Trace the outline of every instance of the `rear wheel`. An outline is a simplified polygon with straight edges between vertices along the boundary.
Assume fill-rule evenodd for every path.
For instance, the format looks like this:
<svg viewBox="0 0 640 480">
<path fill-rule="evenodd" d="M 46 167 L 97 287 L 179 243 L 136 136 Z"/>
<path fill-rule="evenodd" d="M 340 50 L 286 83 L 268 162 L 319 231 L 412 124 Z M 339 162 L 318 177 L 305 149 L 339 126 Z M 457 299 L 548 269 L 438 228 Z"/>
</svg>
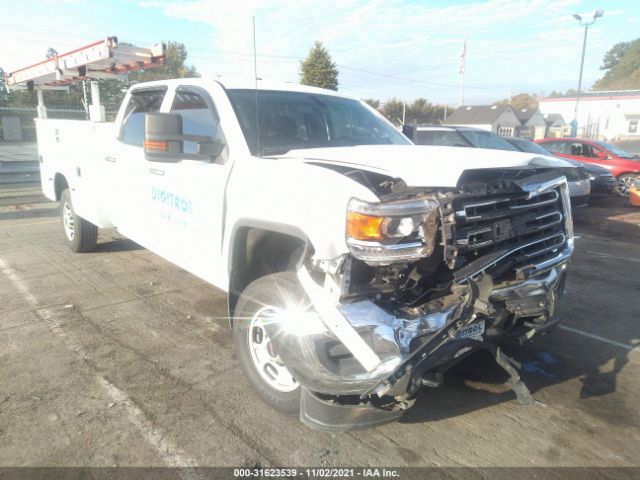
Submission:
<svg viewBox="0 0 640 480">
<path fill-rule="evenodd" d="M 98 231 L 98 227 L 77 215 L 74 210 L 69 190 L 65 189 L 61 194 L 60 207 L 60 211 L 64 235 L 68 245 L 71 250 L 76 253 L 87 252 L 93 250 L 97 243 Z"/>
<path fill-rule="evenodd" d="M 300 385 L 283 363 L 274 347 L 264 326 L 271 319 L 292 302 L 298 305 L 303 304 L 306 300 L 305 292 L 292 273 L 279 273 L 263 277 L 251 283 L 241 294 L 235 310 L 233 326 L 234 347 L 242 370 L 249 382 L 261 399 L 274 408 L 288 415 L 298 415 L 300 407 Z"/>
<path fill-rule="evenodd" d="M 617 180 L 618 194 L 624 197 L 628 197 L 629 193 L 629 189 L 636 181 L 640 180 L 640 176 L 633 174 L 623 174 L 619 176 L 618 175 Z"/>
</svg>

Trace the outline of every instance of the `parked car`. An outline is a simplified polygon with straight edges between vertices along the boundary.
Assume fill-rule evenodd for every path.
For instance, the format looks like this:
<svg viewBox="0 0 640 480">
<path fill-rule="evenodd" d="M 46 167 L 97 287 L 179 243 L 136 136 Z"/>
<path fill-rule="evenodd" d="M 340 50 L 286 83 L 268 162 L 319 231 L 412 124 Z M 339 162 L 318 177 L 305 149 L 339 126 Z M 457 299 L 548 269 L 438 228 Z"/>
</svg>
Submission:
<svg viewBox="0 0 640 480">
<path fill-rule="evenodd" d="M 587 175 L 590 180 L 591 188 L 590 197 L 606 196 L 617 191 L 617 185 L 616 180 L 609 170 L 598 165 L 565 158 L 581 171 L 581 176 Z M 504 137 L 507 141 L 523 152 L 534 153 L 538 153 L 544 155 L 555 155 L 540 144 L 527 139 L 512 137 Z"/>
<path fill-rule="evenodd" d="M 502 137 L 492 132 L 471 127 L 453 126 L 420 126 L 404 125 L 403 132 L 415 143 L 421 145 L 440 145 L 492 149 L 519 152 L 524 151 L 508 141 L 510 137 Z M 591 186 L 589 176 L 585 170 L 567 168 L 563 170 L 568 182 L 572 208 L 588 206 Z M 546 151 L 542 155 L 553 156 L 550 152 Z M 568 160 L 569 166 L 576 167 Z M 542 153 L 538 151 L 530 153 Z"/>
<path fill-rule="evenodd" d="M 536 140 L 536 141 L 557 156 L 567 158 L 598 165 L 608 169 L 617 180 L 618 193 L 627 198 L 629 188 L 635 180 L 640 179 L 640 155 L 631 153 L 613 145 L 604 142 L 577 138 L 556 138 Z"/>
<path fill-rule="evenodd" d="M 370 427 L 396 419 L 411 406 L 420 387 L 440 385 L 442 373 L 469 353 L 485 350 L 511 375 L 510 384 L 523 403 L 533 401 L 498 344 L 509 339 L 519 343 L 557 327 L 556 302 L 561 297 L 574 242 L 567 181 L 557 170 L 567 164 L 562 159 L 515 152 L 415 146 L 367 104 L 332 91 L 297 85 L 186 78 L 138 84 L 129 88 L 114 123 L 47 119 L 36 121 L 42 186 L 46 198 L 60 202 L 63 236 L 74 253 L 95 249 L 99 228 L 114 228 L 157 254 L 229 293 L 228 304 L 238 362 L 257 394 L 275 409 L 298 414 L 307 425 L 326 430 Z"/>
</svg>

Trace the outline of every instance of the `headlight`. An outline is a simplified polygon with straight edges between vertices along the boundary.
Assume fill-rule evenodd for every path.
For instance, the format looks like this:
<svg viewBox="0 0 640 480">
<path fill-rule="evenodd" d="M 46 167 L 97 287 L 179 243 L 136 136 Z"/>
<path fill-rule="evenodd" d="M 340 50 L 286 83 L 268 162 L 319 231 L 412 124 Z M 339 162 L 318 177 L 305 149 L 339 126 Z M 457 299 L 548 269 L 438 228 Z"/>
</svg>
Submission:
<svg viewBox="0 0 640 480">
<path fill-rule="evenodd" d="M 428 255 L 433 246 L 434 227 L 437 221 L 438 203 L 433 200 L 424 198 L 416 198 L 407 200 L 379 203 L 370 203 L 355 199 L 350 200 L 348 207 L 346 227 L 347 243 L 354 256 L 370 264 L 386 264 L 398 261 L 407 261 L 416 260 L 424 256 Z"/>
</svg>

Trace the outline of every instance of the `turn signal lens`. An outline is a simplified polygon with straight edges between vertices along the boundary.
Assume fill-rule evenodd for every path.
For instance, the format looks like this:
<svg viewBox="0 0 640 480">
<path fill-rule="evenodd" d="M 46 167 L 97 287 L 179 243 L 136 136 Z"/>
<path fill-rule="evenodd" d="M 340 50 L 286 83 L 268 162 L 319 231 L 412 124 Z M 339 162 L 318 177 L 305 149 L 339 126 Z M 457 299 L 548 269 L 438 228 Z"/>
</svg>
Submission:
<svg viewBox="0 0 640 480">
<path fill-rule="evenodd" d="M 382 240 L 383 238 L 382 225 L 385 217 L 378 217 L 361 214 L 356 212 L 350 211 L 347 216 L 347 235 L 351 238 L 358 240 Z"/>
</svg>

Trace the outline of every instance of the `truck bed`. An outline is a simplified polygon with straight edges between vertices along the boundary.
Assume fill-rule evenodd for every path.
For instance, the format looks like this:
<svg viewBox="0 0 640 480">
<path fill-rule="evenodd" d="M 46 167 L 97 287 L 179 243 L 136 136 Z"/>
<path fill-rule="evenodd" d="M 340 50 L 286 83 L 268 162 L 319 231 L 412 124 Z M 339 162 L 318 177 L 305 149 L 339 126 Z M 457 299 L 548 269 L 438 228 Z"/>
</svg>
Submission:
<svg viewBox="0 0 640 480">
<path fill-rule="evenodd" d="M 96 195 L 95 188 L 99 189 L 105 184 L 102 175 L 105 159 L 112 152 L 115 135 L 115 123 L 111 122 L 100 123 L 80 120 L 36 119 L 37 143 L 40 162 L 42 190 L 46 197 L 54 201 L 58 200 L 66 179 L 76 211 L 80 216 L 101 227 L 111 227 L 108 216 L 98 201 L 103 195 Z"/>
</svg>

